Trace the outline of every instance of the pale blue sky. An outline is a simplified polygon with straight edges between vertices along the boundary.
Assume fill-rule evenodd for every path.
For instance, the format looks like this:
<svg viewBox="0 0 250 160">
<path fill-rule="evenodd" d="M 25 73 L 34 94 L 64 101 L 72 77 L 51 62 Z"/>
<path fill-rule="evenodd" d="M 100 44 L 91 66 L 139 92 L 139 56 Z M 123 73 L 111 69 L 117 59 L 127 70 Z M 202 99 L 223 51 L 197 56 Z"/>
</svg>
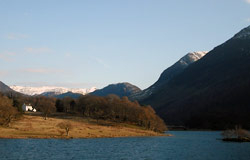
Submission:
<svg viewBox="0 0 250 160">
<path fill-rule="evenodd" d="M 94 86 L 100 88 L 112 83 L 129 82 L 143 89 L 154 83 L 159 77 L 163 70 L 171 65 L 188 52 L 197 51 L 208 51 L 232 37 L 237 32 L 250 24 L 250 0 L 135 0 L 15 0 L 0 0 L 0 80 L 9 85 L 51 85 L 88 88 Z"/>
</svg>

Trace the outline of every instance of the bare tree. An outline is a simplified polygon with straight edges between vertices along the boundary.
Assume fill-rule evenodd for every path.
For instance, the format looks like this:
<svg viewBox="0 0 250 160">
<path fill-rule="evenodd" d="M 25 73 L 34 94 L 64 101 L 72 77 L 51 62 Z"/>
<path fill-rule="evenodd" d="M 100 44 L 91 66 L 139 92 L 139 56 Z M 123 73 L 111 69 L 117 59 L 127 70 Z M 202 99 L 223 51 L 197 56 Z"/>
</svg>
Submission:
<svg viewBox="0 0 250 160">
<path fill-rule="evenodd" d="M 237 126 L 235 127 L 235 131 L 236 133 L 238 138 L 250 138 L 250 133 L 246 130 L 241 128 L 241 126 Z"/>
<path fill-rule="evenodd" d="M 235 129 L 233 130 L 226 130 L 222 132 L 222 136 L 226 139 L 236 138 L 239 139 L 245 138 L 250 139 L 250 132 L 246 131 L 248 130 L 243 129 L 239 126 L 235 126 Z"/>
<path fill-rule="evenodd" d="M 60 129 L 64 129 L 66 133 L 67 136 L 69 136 L 69 132 L 72 128 L 73 130 L 73 127 L 71 123 L 69 122 L 62 122 L 57 125 Z"/>
<path fill-rule="evenodd" d="M 37 106 L 42 112 L 44 116 L 45 121 L 46 120 L 48 116 L 49 115 L 54 112 L 56 111 L 55 104 L 55 100 L 53 99 L 43 97 L 39 97 L 37 100 L 36 104 Z"/>
<path fill-rule="evenodd" d="M 15 119 L 18 114 L 18 112 L 16 108 L 12 106 L 12 100 L 11 100 L 8 98 L 4 96 L 3 96 L 1 97 L 0 98 L 0 125 L 1 125 L 9 127 L 9 124 L 13 121 L 11 120 Z"/>
<path fill-rule="evenodd" d="M 226 130 L 222 132 L 222 136 L 225 138 L 236 138 L 236 135 L 234 130 Z"/>
</svg>

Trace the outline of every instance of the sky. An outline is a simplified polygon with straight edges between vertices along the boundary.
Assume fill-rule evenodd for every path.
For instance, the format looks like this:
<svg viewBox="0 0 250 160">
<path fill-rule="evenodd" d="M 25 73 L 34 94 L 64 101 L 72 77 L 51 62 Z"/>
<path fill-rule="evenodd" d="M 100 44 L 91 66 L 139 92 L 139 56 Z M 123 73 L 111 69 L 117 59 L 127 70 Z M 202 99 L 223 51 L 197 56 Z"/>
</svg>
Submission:
<svg viewBox="0 0 250 160">
<path fill-rule="evenodd" d="M 48 85 L 75 88 L 89 88 L 94 86 L 101 88 L 109 84 L 123 82 L 128 82 L 144 89 L 153 84 L 163 71 L 189 52 L 198 51 L 209 51 L 230 38 L 242 29 L 250 25 L 250 0 L 136 0 L 0 0 L 0 80 L 8 85 L 43 86 Z"/>
</svg>

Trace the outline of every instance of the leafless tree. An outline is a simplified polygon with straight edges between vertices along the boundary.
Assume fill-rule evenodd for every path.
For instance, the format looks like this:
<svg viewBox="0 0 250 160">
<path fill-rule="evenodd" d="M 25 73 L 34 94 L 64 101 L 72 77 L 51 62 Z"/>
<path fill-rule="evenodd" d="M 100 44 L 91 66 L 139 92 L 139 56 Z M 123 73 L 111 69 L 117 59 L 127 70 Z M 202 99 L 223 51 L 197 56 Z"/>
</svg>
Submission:
<svg viewBox="0 0 250 160">
<path fill-rule="evenodd" d="M 57 125 L 60 129 L 64 129 L 66 133 L 67 136 L 69 136 L 69 131 L 73 129 L 73 127 L 71 123 L 69 122 L 62 122 Z"/>
<path fill-rule="evenodd" d="M 8 98 L 4 96 L 1 96 L 0 99 L 0 125 L 6 126 L 9 127 L 9 126 L 12 121 L 12 120 L 16 118 L 18 114 L 18 112 L 16 108 L 12 106 L 12 100 L 11 100 Z"/>
<path fill-rule="evenodd" d="M 45 121 L 46 120 L 48 116 L 49 115 L 54 112 L 56 111 L 55 104 L 55 100 L 51 98 L 41 97 L 40 96 L 37 100 L 36 105 L 42 112 L 44 116 Z"/>
<path fill-rule="evenodd" d="M 239 126 L 235 126 L 235 129 L 227 130 L 226 130 L 222 132 L 222 136 L 227 139 L 230 138 L 239 138 L 237 139 L 246 138 L 250 138 L 250 132 L 246 131 L 248 130 L 243 129 Z"/>
</svg>

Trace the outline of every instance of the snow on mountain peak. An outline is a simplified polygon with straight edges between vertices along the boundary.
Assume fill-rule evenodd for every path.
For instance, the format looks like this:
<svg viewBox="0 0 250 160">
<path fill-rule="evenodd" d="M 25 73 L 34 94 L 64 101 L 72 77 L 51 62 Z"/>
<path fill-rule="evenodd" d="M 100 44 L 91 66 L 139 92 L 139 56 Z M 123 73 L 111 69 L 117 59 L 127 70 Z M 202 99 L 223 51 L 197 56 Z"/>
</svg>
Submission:
<svg viewBox="0 0 250 160">
<path fill-rule="evenodd" d="M 199 60 L 201 58 L 209 52 L 207 51 L 200 51 L 196 52 L 192 52 L 187 55 L 195 61 Z"/>
<path fill-rule="evenodd" d="M 250 39 L 250 26 L 247 27 L 243 29 L 232 38 L 234 39 Z"/>
<path fill-rule="evenodd" d="M 82 94 L 84 95 L 92 92 L 96 90 L 96 87 L 93 87 L 89 89 L 75 88 L 56 87 L 52 86 L 33 87 L 24 86 L 20 86 L 12 85 L 14 86 L 10 86 L 10 88 L 18 92 L 28 95 L 38 95 L 47 92 L 55 92 L 57 94 L 61 94 L 69 92 Z"/>
<path fill-rule="evenodd" d="M 198 51 L 196 52 L 191 52 L 189 53 L 185 56 L 181 58 L 179 62 L 184 65 L 189 65 L 189 64 L 194 62 L 200 59 L 208 53 L 208 51 Z"/>
</svg>

